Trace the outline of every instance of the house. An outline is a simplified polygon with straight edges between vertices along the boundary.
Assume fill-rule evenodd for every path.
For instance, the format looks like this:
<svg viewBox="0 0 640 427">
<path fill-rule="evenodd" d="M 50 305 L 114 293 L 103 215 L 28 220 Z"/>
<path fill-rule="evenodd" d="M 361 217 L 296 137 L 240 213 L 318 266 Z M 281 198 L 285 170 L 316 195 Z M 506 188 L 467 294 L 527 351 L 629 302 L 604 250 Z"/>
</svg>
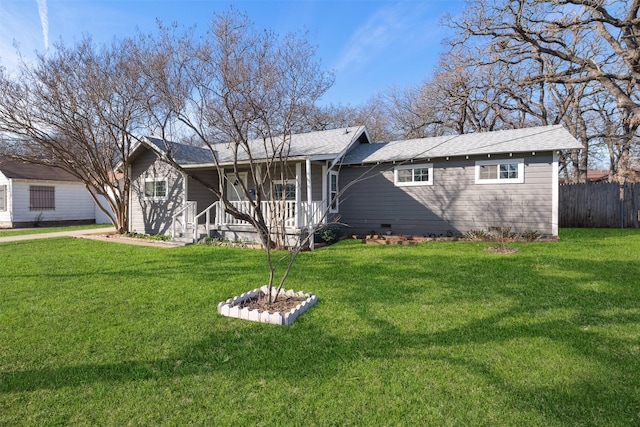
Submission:
<svg viewBox="0 0 640 427">
<path fill-rule="evenodd" d="M 286 201 L 277 208 L 286 212 L 286 229 L 292 235 L 323 223 L 338 223 L 350 233 L 385 233 L 419 235 L 441 235 L 463 233 L 473 229 L 509 228 L 513 231 L 534 230 L 544 236 L 556 236 L 558 232 L 558 150 L 578 149 L 582 146 L 561 126 L 546 126 L 513 130 L 377 143 L 372 143 L 364 126 L 292 135 L 288 159 L 293 168 L 285 180 L 272 182 L 273 194 L 286 194 Z M 182 173 L 162 161 L 168 146 L 156 138 L 147 138 L 133 150 L 130 176 L 132 181 L 130 225 L 133 231 L 155 234 L 187 235 L 196 239 L 204 233 L 230 239 L 256 239 L 249 224 L 233 219 L 200 181 L 207 182 L 222 191 L 232 203 L 239 207 L 246 203 L 235 188 L 241 180 L 250 186 L 251 182 L 242 168 L 248 159 L 239 158 L 240 171 L 238 176 L 232 173 L 233 155 L 225 144 L 216 147 L 216 155 L 222 168 L 222 183 L 218 177 L 210 149 L 168 143 L 175 159 L 189 174 Z M 264 210 L 273 209 L 274 200 L 266 200 Z M 330 215 L 321 215 L 326 210 Z"/>
<path fill-rule="evenodd" d="M 99 211 L 84 185 L 74 176 L 56 167 L 22 162 L 5 159 L 0 159 L 0 227 L 27 227 L 41 225 L 49 225 L 79 223 L 108 222 Z"/>
<path fill-rule="evenodd" d="M 254 228 L 247 223 L 236 219 L 226 212 L 210 190 L 199 181 L 203 181 L 220 190 L 235 207 L 243 211 L 248 211 L 252 208 L 239 189 L 240 180 L 252 191 L 256 191 L 249 177 L 248 159 L 240 153 L 238 160 L 240 167 L 237 176 L 233 173 L 234 155 L 230 147 L 225 144 L 216 145 L 216 155 L 224 177 L 220 179 L 210 149 L 168 142 L 173 157 L 189 174 L 181 173 L 162 160 L 168 146 L 160 139 L 148 137 L 132 150 L 130 161 L 131 193 L 130 216 L 130 230 L 147 234 L 193 235 L 194 239 L 200 237 L 203 227 L 206 235 L 213 232 L 218 236 L 232 240 L 255 240 Z M 301 231 L 324 221 L 323 214 L 332 187 L 334 195 L 337 188 L 337 168 L 341 159 L 354 145 L 369 144 L 370 140 L 364 127 L 360 126 L 291 136 L 287 163 L 290 167 L 283 180 L 272 182 L 273 194 L 285 195 L 276 201 L 268 196 L 262 203 L 263 212 L 273 212 L 285 213 L 285 225 L 288 233 L 293 236 Z M 253 155 L 265 150 L 260 141 L 254 141 Z M 262 158 L 268 158 L 272 153 L 262 152 Z"/>
</svg>

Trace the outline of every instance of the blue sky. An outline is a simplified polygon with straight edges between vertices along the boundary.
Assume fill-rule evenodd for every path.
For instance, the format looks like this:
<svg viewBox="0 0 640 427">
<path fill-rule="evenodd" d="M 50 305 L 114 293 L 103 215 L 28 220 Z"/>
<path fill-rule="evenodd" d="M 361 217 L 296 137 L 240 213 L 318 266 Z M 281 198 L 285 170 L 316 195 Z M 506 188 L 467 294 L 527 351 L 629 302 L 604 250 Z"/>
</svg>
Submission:
<svg viewBox="0 0 640 427">
<path fill-rule="evenodd" d="M 133 34 L 137 30 L 147 33 L 155 31 L 157 18 L 165 23 L 177 23 L 186 27 L 196 25 L 196 31 L 204 32 L 214 12 L 226 11 L 231 4 L 239 11 L 244 12 L 259 28 L 269 28 L 281 34 L 302 29 L 308 30 L 312 42 L 318 46 L 318 55 L 324 69 L 335 71 L 335 84 L 323 98 L 322 102 L 356 106 L 364 103 L 377 93 L 394 86 L 403 87 L 419 83 L 429 76 L 443 48 L 441 42 L 449 30 L 438 25 L 444 13 L 459 14 L 464 6 L 464 0 L 392 1 L 355 0 L 351 1 L 289 1 L 145 0 L 0 0 L 0 64 L 10 71 L 16 67 L 17 59 L 14 42 L 18 44 L 20 51 L 25 58 L 33 57 L 35 51 L 44 52 L 57 40 L 69 45 L 88 33 L 97 43 Z"/>
</svg>

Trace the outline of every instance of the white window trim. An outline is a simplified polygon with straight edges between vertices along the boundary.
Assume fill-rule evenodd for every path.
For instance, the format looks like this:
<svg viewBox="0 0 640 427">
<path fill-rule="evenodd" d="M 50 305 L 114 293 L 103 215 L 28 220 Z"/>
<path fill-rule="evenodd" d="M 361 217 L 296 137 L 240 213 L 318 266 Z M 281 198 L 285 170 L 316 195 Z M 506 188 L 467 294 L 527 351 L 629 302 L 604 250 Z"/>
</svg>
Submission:
<svg viewBox="0 0 640 427">
<path fill-rule="evenodd" d="M 328 188 L 328 193 L 329 213 L 339 213 L 339 191 L 340 193 L 339 186 L 339 175 L 338 171 L 331 170 L 329 171 Z M 333 198 L 331 186 L 331 177 L 336 175 L 336 185 L 337 187 L 335 193 L 336 197 L 335 204 L 335 209 L 332 203 Z"/>
<path fill-rule="evenodd" d="M 505 184 L 524 183 L 524 158 L 510 158 L 508 159 L 501 159 L 477 161 L 475 163 L 475 184 Z M 513 164 L 517 164 L 518 178 L 500 178 L 499 168 L 501 164 Z M 490 165 L 496 165 L 498 168 L 498 179 L 480 179 L 480 170 L 481 166 L 487 166 Z"/>
<path fill-rule="evenodd" d="M 433 163 L 428 163 L 426 164 L 416 164 L 404 165 L 398 166 L 394 168 L 394 185 L 399 187 L 408 186 L 428 186 L 433 185 Z M 429 177 L 427 181 L 419 181 L 403 182 L 399 182 L 398 177 L 398 170 L 412 170 L 414 169 L 428 169 Z"/>
<path fill-rule="evenodd" d="M 166 200 L 168 196 L 168 179 L 165 177 L 161 178 L 157 177 L 147 177 L 144 181 L 143 192 L 145 201 L 146 200 Z M 146 186 L 147 182 L 160 182 L 162 181 L 166 182 L 165 183 L 165 195 L 163 196 L 147 196 L 146 193 Z M 155 193 L 155 189 L 154 187 L 154 191 Z"/>
<path fill-rule="evenodd" d="M 294 189 L 295 193 L 294 200 L 284 200 L 290 202 L 297 202 L 298 200 L 299 187 L 296 179 L 286 179 L 284 180 L 276 180 L 272 181 L 273 188 L 272 191 L 274 201 L 281 201 L 283 198 L 277 198 L 276 200 L 275 193 L 276 192 L 275 185 L 282 185 L 285 190 L 287 185 L 294 185 Z M 285 198 L 286 199 L 286 195 Z"/>
</svg>

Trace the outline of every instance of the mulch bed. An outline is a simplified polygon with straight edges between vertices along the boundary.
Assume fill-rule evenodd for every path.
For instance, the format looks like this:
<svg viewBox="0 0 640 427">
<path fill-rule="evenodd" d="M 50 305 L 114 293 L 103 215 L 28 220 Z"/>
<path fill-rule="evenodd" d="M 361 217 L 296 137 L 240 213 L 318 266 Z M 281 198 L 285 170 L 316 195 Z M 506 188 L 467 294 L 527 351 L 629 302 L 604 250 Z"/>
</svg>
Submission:
<svg viewBox="0 0 640 427">
<path fill-rule="evenodd" d="M 273 312 L 281 312 L 285 313 L 291 310 L 306 300 L 308 297 L 300 296 L 287 296 L 280 294 L 275 302 L 270 303 L 265 294 L 258 297 L 247 300 L 240 304 L 239 307 L 243 308 L 247 307 L 252 310 L 257 309 L 257 310 Z"/>
</svg>

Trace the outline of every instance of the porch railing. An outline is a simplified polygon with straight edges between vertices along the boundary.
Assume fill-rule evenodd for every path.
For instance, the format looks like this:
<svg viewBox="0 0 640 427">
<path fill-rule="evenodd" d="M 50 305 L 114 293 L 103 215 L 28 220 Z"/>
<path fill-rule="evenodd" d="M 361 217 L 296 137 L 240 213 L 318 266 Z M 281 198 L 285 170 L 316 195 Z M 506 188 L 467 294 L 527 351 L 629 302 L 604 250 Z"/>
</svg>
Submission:
<svg viewBox="0 0 640 427">
<path fill-rule="evenodd" d="M 177 238 L 177 230 L 179 229 L 183 232 L 194 226 L 195 222 L 195 218 L 197 211 L 197 202 L 193 201 L 187 201 L 183 207 L 175 213 L 172 217 L 172 238 Z"/>
<path fill-rule="evenodd" d="M 293 228 L 297 229 L 320 223 L 324 210 L 322 201 L 305 202 L 287 201 L 261 201 L 261 209 L 267 225 L 278 226 L 283 223 L 286 228 Z M 236 219 L 230 214 L 224 211 L 222 204 L 220 204 L 221 213 L 217 217 L 220 225 L 249 225 L 248 222 Z M 232 201 L 231 204 L 239 211 L 250 215 L 254 215 L 254 211 L 253 204 L 248 201 Z"/>
<path fill-rule="evenodd" d="M 210 234 L 211 225 L 215 223 L 215 219 L 220 217 L 217 215 L 220 211 L 219 205 L 223 205 L 220 201 L 216 201 L 209 206 L 200 213 L 194 217 L 193 240 L 196 241 L 198 240 L 198 232 L 199 222 L 200 218 L 205 217 L 205 222 L 204 224 L 206 236 L 209 236 Z M 213 218 L 214 220 L 212 223 L 212 211 L 214 216 Z"/>
<path fill-rule="evenodd" d="M 179 231 L 183 232 L 192 231 L 194 242 L 198 239 L 199 233 L 203 231 L 208 236 L 212 227 L 227 226 L 249 226 L 249 222 L 237 219 L 229 213 L 225 212 L 224 205 L 221 201 L 216 201 L 196 215 L 196 202 L 189 202 L 173 216 L 172 235 L 175 239 Z M 323 214 L 326 208 L 323 201 L 304 202 L 288 201 L 261 201 L 261 209 L 267 225 L 276 227 L 284 223 L 285 228 L 298 229 L 311 225 L 316 225 L 323 221 Z M 247 201 L 232 201 L 231 204 L 239 211 L 253 216 L 255 212 L 252 202 Z"/>
</svg>

